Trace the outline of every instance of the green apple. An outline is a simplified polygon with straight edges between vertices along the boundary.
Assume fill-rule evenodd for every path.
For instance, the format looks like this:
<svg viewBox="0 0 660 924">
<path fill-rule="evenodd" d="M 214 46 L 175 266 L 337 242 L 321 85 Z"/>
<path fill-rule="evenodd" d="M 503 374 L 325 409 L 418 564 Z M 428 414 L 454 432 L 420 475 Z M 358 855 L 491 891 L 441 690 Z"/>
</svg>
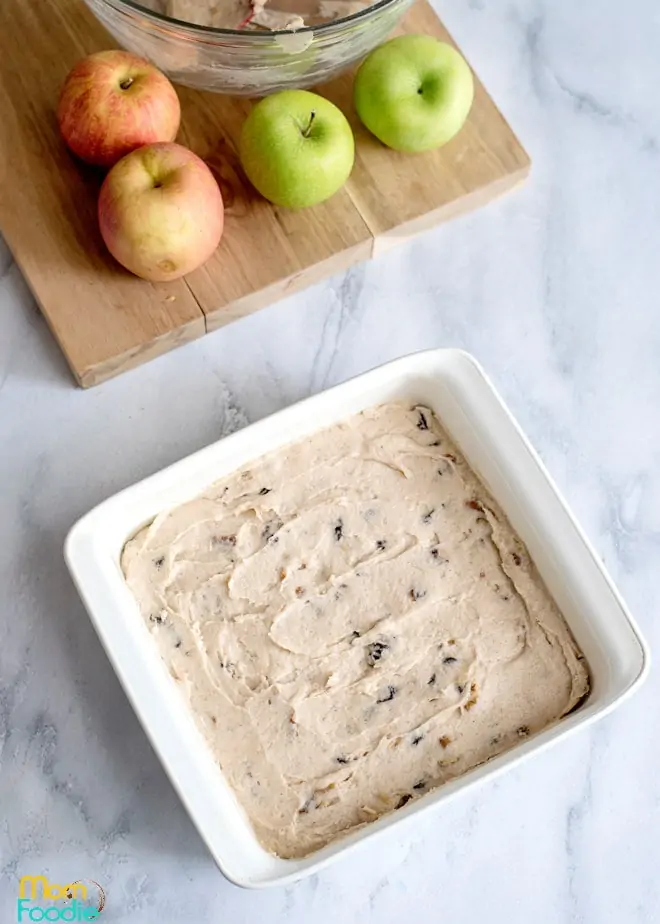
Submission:
<svg viewBox="0 0 660 924">
<path fill-rule="evenodd" d="M 354 160 L 354 137 L 347 119 L 335 105 L 319 95 L 303 90 L 285 90 L 263 99 L 253 108 L 243 126 L 240 142 L 240 159 L 248 179 L 263 196 L 274 204 L 295 210 L 324 202 L 343 186 L 351 172 Z"/>
<path fill-rule="evenodd" d="M 405 152 L 421 152 L 441 146 L 454 137 L 464 125 L 473 101 L 474 87 L 472 73 L 466 61 L 452 46 L 425 35 L 407 35 L 392 39 L 373 51 L 360 66 L 354 82 L 354 101 L 357 112 L 365 127 L 388 147 Z"/>
</svg>

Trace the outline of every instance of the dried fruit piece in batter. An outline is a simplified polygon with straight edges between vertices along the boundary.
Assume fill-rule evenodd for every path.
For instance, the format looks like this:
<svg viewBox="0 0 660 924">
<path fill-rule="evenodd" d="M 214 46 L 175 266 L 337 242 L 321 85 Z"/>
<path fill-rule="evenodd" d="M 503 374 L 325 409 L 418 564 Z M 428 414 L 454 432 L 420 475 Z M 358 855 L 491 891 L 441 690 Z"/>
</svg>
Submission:
<svg viewBox="0 0 660 924">
<path fill-rule="evenodd" d="M 380 661 L 386 652 L 390 650 L 390 646 L 387 642 L 381 641 L 377 641 L 366 646 L 366 661 L 369 667 L 374 667 L 376 663 Z"/>
<path fill-rule="evenodd" d="M 397 688 L 392 685 L 388 685 L 386 694 L 385 694 L 377 699 L 377 703 L 379 704 L 387 702 L 393 700 L 397 692 Z"/>
</svg>

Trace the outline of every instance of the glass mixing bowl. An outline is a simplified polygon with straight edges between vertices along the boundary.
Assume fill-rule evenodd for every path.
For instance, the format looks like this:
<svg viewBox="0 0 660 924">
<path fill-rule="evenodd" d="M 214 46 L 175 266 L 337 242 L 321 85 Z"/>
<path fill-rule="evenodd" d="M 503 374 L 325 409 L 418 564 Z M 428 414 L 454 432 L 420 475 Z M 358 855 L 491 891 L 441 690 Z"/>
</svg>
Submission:
<svg viewBox="0 0 660 924">
<path fill-rule="evenodd" d="M 178 21 L 130 0 L 85 0 L 87 6 L 123 47 L 150 60 L 174 81 L 187 86 L 234 95 L 259 96 L 283 89 L 308 87 L 330 79 L 367 54 L 386 39 L 413 0 L 382 0 L 350 16 L 292 32 L 263 32 L 214 28 Z"/>
</svg>

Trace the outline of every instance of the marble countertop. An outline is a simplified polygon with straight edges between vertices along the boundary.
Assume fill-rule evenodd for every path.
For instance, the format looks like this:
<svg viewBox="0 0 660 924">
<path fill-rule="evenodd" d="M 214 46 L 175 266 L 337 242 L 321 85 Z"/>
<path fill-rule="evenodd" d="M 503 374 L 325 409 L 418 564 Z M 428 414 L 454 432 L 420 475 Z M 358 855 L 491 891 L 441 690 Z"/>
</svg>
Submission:
<svg viewBox="0 0 660 924">
<path fill-rule="evenodd" d="M 290 888 L 250 894 L 233 887 L 219 875 L 135 719 L 66 572 L 61 551 L 66 531 L 80 515 L 109 494 L 244 424 L 393 357 L 428 346 L 464 346 L 481 360 L 540 452 L 618 583 L 653 649 L 659 641 L 660 471 L 660 107 L 660 8 L 655 0 L 584 0 L 579 4 L 526 1 L 441 0 L 442 15 L 532 155 L 533 175 L 526 187 L 486 209 L 426 234 L 403 247 L 93 390 L 75 390 L 63 360 L 6 248 L 0 252 L 0 900 L 2 922 L 14 921 L 17 876 L 41 872 L 58 882 L 89 876 L 107 887 L 107 922 L 322 924 L 402 921 L 631 924 L 660 921 L 660 794 L 657 675 L 613 716 L 423 821 L 417 828 Z"/>
</svg>

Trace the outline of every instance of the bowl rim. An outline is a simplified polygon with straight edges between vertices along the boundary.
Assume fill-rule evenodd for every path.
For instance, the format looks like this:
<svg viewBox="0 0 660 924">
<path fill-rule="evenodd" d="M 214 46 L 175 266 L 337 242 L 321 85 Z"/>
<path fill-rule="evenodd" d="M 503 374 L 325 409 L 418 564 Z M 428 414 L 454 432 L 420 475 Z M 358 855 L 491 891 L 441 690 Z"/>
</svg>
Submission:
<svg viewBox="0 0 660 924">
<path fill-rule="evenodd" d="M 382 9 L 399 4 L 405 5 L 406 0 L 378 0 L 365 8 L 349 15 L 314 26 L 307 26 L 297 29 L 268 30 L 263 32 L 247 32 L 243 29 L 233 29 L 205 26 L 184 21 L 144 7 L 136 0 L 96 0 L 104 5 L 124 8 L 156 21 L 160 25 L 181 27 L 188 32 L 197 33 L 202 37 L 239 36 L 260 42 L 266 42 L 275 37 L 284 35 L 325 33 L 330 32 L 338 26 L 370 18 L 375 13 Z M 407 0 L 409 5 L 414 0 Z"/>
</svg>

